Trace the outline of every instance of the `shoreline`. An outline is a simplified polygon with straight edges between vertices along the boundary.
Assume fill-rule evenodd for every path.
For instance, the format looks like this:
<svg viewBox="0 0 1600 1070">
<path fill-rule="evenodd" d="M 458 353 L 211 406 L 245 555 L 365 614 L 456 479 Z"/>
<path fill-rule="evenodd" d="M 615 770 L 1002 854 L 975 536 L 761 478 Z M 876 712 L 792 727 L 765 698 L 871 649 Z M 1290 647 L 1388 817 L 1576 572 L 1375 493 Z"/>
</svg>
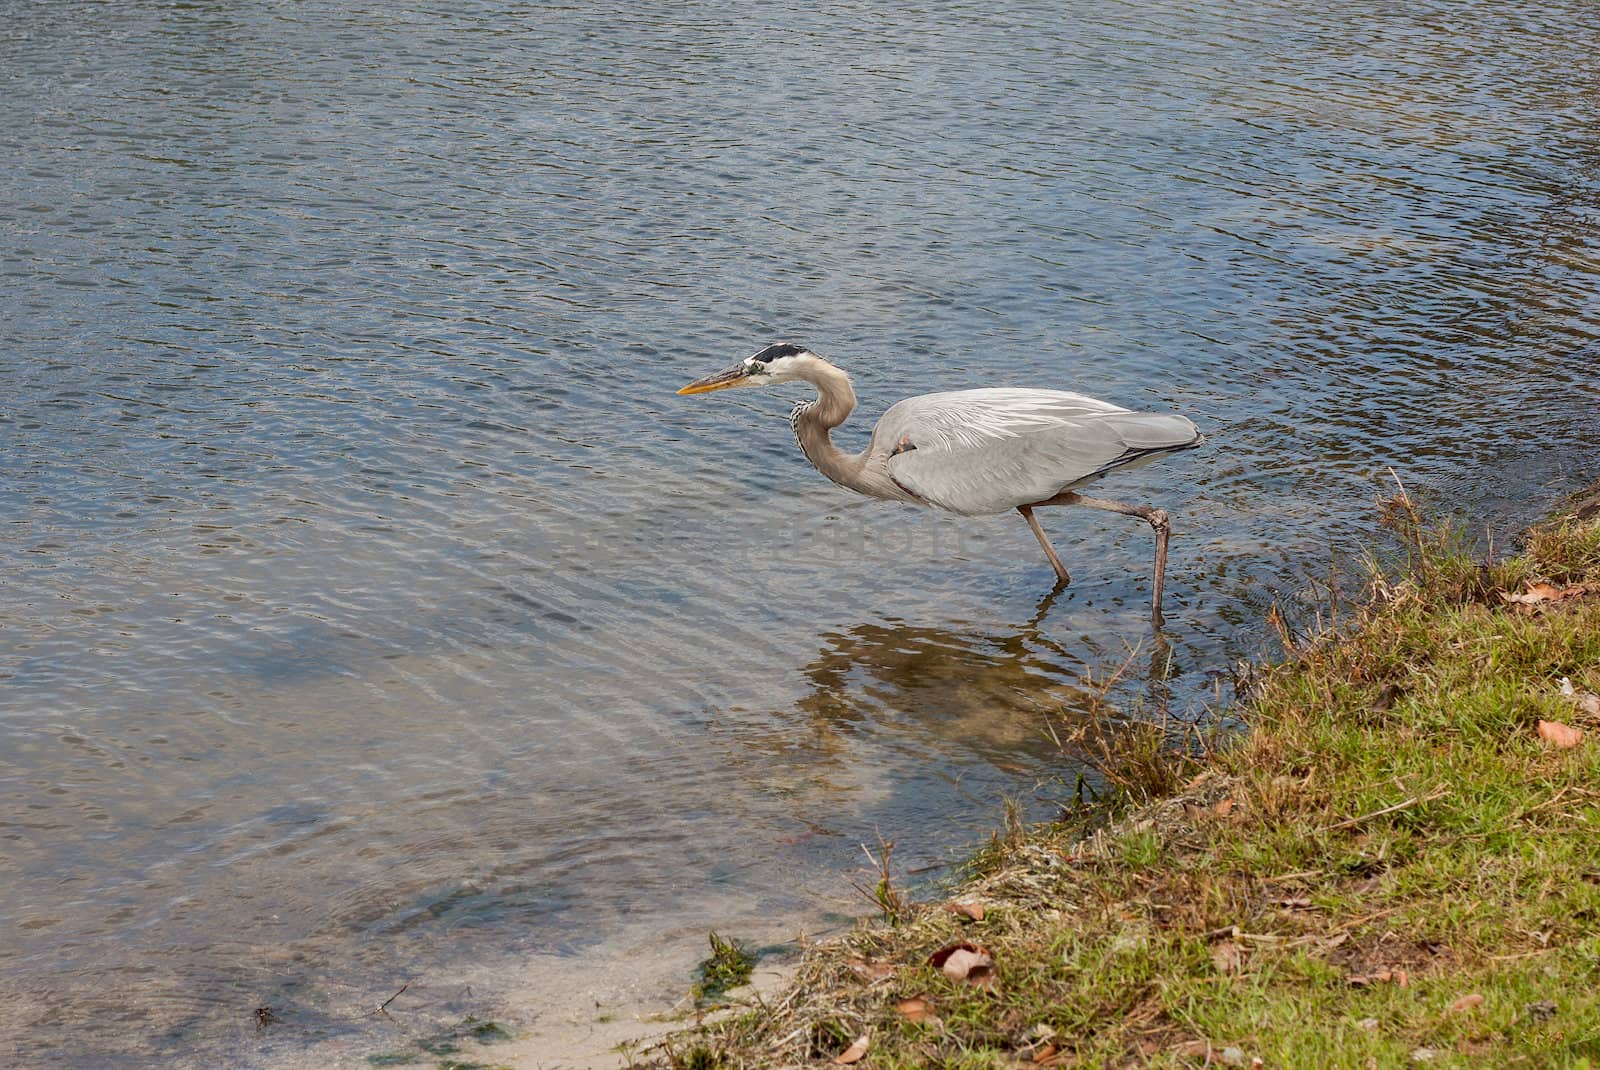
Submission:
<svg viewBox="0 0 1600 1070">
<path fill-rule="evenodd" d="M 683 962 L 618 981 L 609 999 L 574 998 L 556 1008 L 530 989 L 506 1002 L 541 1007 L 534 1021 L 479 1041 L 469 1035 L 448 1055 L 400 1045 L 338 1053 L 353 1066 L 408 1065 L 510 1070 L 545 1068 L 832 1066 L 866 1035 L 860 1066 L 933 1064 L 955 1058 L 938 1044 L 954 1040 L 975 1065 L 1121 1065 L 1196 1066 L 1259 1058 L 1278 1064 L 1266 1046 L 1250 1047 L 1249 1035 L 1196 1036 L 1168 1028 L 1158 1044 L 1147 1036 L 1107 1052 L 1042 1018 L 1004 1031 L 1004 1042 L 974 1049 L 971 1037 L 954 1032 L 950 1005 L 967 1014 L 1020 1012 L 1011 965 L 1018 934 L 1035 927 L 1112 956 L 1150 946 L 1159 924 L 1148 896 L 1128 894 L 1130 886 L 1177 876 L 1170 863 L 1220 831 L 1247 849 L 1252 821 L 1295 792 L 1282 783 L 1288 748 L 1254 721 L 1219 752 L 1202 760 L 1163 752 L 1159 733 L 1131 731 L 1121 748 L 1088 756 L 1121 791 L 1115 800 L 1090 804 L 1067 823 L 1009 830 L 974 857 L 951 902 L 911 904 L 895 926 L 863 919 L 854 930 L 810 945 L 800 954 L 756 963 L 754 979 L 696 1025 L 683 997 L 670 1006 L 641 995 L 641 983 L 663 998 L 678 979 L 685 994 L 693 984 L 692 966 Z M 1252 892 L 1270 889 L 1271 919 L 1294 930 L 1288 935 L 1259 924 L 1260 914 L 1180 935 L 1194 966 L 1237 984 L 1250 977 L 1252 964 L 1312 935 L 1303 915 L 1325 909 L 1319 874 L 1310 865 L 1255 877 Z M 1387 929 L 1371 933 L 1359 923 L 1323 938 L 1329 960 L 1349 992 L 1391 994 L 1443 983 L 1416 948 L 1385 950 Z M 1484 572 L 1448 533 L 1427 532 L 1400 500 L 1403 532 L 1411 541 L 1411 573 L 1391 573 L 1374 587 L 1379 599 L 1357 611 L 1357 632 L 1401 605 L 1392 592 L 1416 583 L 1419 563 L 1434 584 Z M 1600 488 L 1599 484 L 1562 502 L 1553 516 L 1567 520 L 1566 546 L 1576 531 L 1590 531 L 1594 591 L 1523 616 L 1535 625 L 1548 613 L 1582 613 L 1600 635 Z M 1411 819 L 1447 801 L 1434 787 L 1339 817 L 1357 837 Z M 930 953 L 961 942 L 992 954 L 994 984 L 970 991 L 926 965 Z M 1291 684 L 1306 658 L 1350 642 L 1349 625 L 1303 645 L 1292 660 L 1260 669 L 1256 695 L 1231 707 L 1257 717 L 1262 696 Z M 1139 922 L 1090 931 L 1071 922 L 1086 872 L 1100 895 L 1119 883 L 1118 909 L 1145 914 Z M 1449 1065 L 1450 1054 L 1417 1041 L 1412 1050 L 1435 1054 L 1392 1065 Z M 1499 564 L 1507 579 L 1526 580 L 1523 557 Z M 1382 684 L 1368 708 L 1382 707 L 1413 689 L 1401 683 L 1387 701 Z M 802 1025 L 807 1035 L 804 1049 L 775 1042 Z M 1586 731 L 1585 747 L 1600 748 L 1599 714 Z M 1599 654 L 1586 688 L 1600 693 Z M 1086 1014 L 1080 1028 L 1099 1035 L 1107 1031 Z M 1485 610 L 1506 615 L 1524 603 L 1505 603 Z M 1195 866 L 1184 866 L 1184 881 L 1193 884 Z M 1365 1033 L 1373 1014 L 1354 1019 Z"/>
<path fill-rule="evenodd" d="M 1600 1058 L 1600 996 L 1600 948 L 1584 919 L 1599 917 L 1600 811 L 1600 677 L 1600 484 L 1562 502 L 1515 559 L 1478 562 L 1455 530 L 1427 528 L 1403 492 L 1387 503 L 1407 560 L 1374 573 L 1370 600 L 1325 634 L 1291 646 L 1290 659 L 1260 671 L 1254 695 L 1236 705 L 1249 727 L 1204 760 L 1172 753 L 1160 764 L 1142 747 L 1105 770 L 1122 788 L 1120 805 L 1069 824 L 1014 830 L 981 856 L 952 903 L 916 905 L 894 923 L 866 926 L 808 950 L 782 997 L 756 1000 L 714 1023 L 664 1036 L 630 1064 L 655 1068 L 820 1065 L 904 1066 L 1293 1065 L 1543 1065 L 1550 1057 Z M 949 968 L 951 946 L 979 956 L 977 968 Z"/>
</svg>

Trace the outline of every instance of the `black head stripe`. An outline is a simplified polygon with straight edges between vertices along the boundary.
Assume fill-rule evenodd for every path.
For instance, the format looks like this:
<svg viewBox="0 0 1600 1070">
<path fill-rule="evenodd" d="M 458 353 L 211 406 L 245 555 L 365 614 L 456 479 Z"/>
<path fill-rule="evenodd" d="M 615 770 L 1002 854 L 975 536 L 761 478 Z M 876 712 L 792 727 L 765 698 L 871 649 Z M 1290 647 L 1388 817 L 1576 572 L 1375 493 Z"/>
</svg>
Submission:
<svg viewBox="0 0 1600 1070">
<path fill-rule="evenodd" d="M 789 343 L 777 343 L 766 347 L 751 358 L 758 363 L 766 363 L 779 358 L 794 356 L 806 351 L 802 346 Z"/>
</svg>

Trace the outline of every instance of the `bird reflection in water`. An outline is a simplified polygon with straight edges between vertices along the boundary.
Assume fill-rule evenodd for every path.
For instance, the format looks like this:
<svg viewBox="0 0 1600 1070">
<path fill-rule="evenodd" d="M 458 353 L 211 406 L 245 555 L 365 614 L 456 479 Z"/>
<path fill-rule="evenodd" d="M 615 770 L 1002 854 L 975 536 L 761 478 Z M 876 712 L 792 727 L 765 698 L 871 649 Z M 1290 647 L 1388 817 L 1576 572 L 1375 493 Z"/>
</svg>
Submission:
<svg viewBox="0 0 1600 1070">
<path fill-rule="evenodd" d="M 913 625 L 892 619 L 862 623 L 844 632 L 823 633 L 824 650 L 803 670 L 814 688 L 797 703 L 815 733 L 814 746 L 824 752 L 842 751 L 866 723 L 880 736 L 898 726 L 914 729 L 919 741 L 936 740 L 936 748 L 969 750 L 1008 772 L 1059 772 L 1063 744 L 1084 724 L 1104 720 L 1106 681 L 1119 685 L 1144 672 L 1143 715 L 1161 719 L 1170 700 L 1171 648 L 1159 631 L 1146 645 L 1119 659 L 1101 650 L 1074 651 L 1042 626 L 1061 589 L 1045 595 L 1026 624 L 1013 630 L 962 629 L 958 621 L 946 626 Z"/>
</svg>

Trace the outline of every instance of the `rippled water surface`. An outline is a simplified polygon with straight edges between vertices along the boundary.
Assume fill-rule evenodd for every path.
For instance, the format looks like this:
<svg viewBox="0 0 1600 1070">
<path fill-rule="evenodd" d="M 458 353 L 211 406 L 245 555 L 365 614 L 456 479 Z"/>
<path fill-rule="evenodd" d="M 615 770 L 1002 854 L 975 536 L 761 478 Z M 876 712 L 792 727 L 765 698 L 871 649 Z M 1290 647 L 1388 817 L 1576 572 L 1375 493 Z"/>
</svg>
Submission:
<svg viewBox="0 0 1600 1070">
<path fill-rule="evenodd" d="M 374 1027 L 359 1016 L 409 980 L 439 1005 L 511 991 L 528 961 L 566 988 L 624 954 L 617 933 L 663 933 L 651 956 L 692 961 L 705 932 L 791 932 L 860 905 L 846 885 L 880 832 L 909 869 L 935 864 L 994 825 L 1008 794 L 1046 811 L 1075 781 L 1049 733 L 1081 710 L 1082 678 L 1138 651 L 1124 694 L 1187 719 L 1205 718 L 1232 661 L 1260 650 L 1263 614 L 1366 541 L 1387 465 L 1474 520 L 1504 530 L 1600 469 L 1600 16 L 1589 2 L 1445 4 L 644 4 L 640 5 L 0 3 L 0 873 L 0 1026 L 10 1065 L 251 1065 Z M 1044 518 L 1078 579 L 1050 601 L 1050 570 L 1017 517 L 959 520 L 853 499 L 808 468 L 783 421 L 798 389 L 677 398 L 672 389 L 780 337 L 805 341 L 853 371 L 864 416 L 839 434 L 852 447 L 891 400 L 924 390 L 1004 383 L 1058 386 L 1194 417 L 1209 446 L 1105 483 L 1105 494 L 1164 503 L 1177 518 L 1168 596 L 1170 674 L 1147 629 L 1149 530 L 1123 518 L 1057 509 Z"/>
</svg>

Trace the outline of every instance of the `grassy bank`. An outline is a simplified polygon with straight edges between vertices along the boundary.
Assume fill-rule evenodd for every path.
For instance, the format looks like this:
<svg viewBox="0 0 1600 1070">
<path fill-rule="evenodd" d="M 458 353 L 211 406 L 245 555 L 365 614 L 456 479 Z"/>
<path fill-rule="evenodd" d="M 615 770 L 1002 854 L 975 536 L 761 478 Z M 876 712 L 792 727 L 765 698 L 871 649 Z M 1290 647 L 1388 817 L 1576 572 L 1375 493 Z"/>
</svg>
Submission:
<svg viewBox="0 0 1600 1070">
<path fill-rule="evenodd" d="M 865 1067 L 1166 1066 L 1543 1066 L 1600 1064 L 1600 697 L 1600 521 L 1571 515 L 1531 534 L 1522 556 L 1482 563 L 1446 534 L 1421 532 L 1403 498 L 1393 504 L 1409 560 L 1374 577 L 1371 601 L 1331 634 L 1298 645 L 1285 664 L 1264 671 L 1242 714 L 1250 728 L 1203 762 L 1176 756 L 1153 766 L 1147 746 L 1108 770 L 1128 794 L 1122 810 L 1090 835 L 1079 825 L 1020 831 L 996 845 L 954 904 L 930 904 L 812 951 L 790 991 L 652 1049 L 653 1065 L 684 1068 L 846 1063 Z"/>
</svg>

